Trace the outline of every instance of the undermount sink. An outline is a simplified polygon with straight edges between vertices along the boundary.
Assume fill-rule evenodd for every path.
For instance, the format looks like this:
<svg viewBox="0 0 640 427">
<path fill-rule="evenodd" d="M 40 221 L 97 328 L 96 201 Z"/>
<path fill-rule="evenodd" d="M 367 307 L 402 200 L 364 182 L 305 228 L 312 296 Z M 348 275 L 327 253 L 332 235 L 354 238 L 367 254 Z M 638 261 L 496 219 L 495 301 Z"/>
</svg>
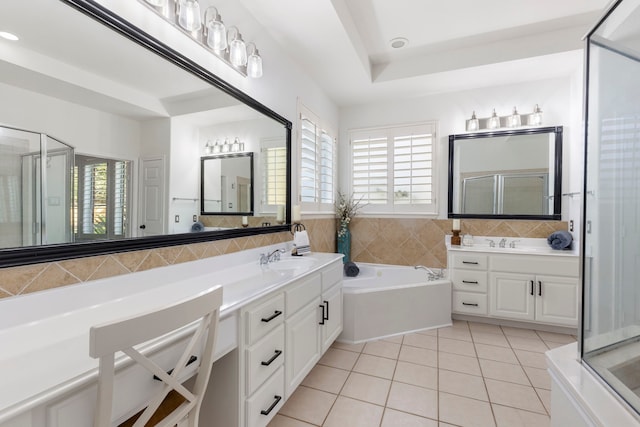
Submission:
<svg viewBox="0 0 640 427">
<path fill-rule="evenodd" d="M 313 266 L 316 262 L 316 260 L 312 258 L 298 257 L 291 257 L 272 262 L 268 264 L 268 268 L 272 270 L 280 271 L 301 270 L 307 270 Z"/>
</svg>

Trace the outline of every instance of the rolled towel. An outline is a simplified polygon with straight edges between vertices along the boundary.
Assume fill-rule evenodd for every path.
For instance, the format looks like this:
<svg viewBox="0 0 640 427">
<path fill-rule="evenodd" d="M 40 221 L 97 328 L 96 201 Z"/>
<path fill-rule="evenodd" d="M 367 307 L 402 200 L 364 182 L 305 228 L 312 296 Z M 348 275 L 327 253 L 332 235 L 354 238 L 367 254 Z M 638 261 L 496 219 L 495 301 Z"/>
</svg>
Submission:
<svg viewBox="0 0 640 427">
<path fill-rule="evenodd" d="M 356 277 L 359 273 L 359 267 L 353 262 L 348 262 L 344 263 L 344 272 L 347 277 Z"/>
<path fill-rule="evenodd" d="M 191 227 L 191 232 L 201 232 L 205 230 L 204 224 L 200 221 L 196 221 L 198 222 L 193 223 Z"/>
<path fill-rule="evenodd" d="M 558 231 L 551 234 L 547 239 L 548 244 L 554 249 L 557 250 L 570 249 L 573 239 L 571 234 L 567 231 Z"/>
</svg>

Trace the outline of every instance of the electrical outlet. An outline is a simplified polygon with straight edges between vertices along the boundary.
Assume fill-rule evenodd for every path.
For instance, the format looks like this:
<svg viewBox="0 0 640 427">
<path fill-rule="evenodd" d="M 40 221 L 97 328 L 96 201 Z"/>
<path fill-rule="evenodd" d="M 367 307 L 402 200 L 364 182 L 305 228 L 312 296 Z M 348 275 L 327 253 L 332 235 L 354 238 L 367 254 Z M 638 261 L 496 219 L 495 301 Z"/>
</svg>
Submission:
<svg viewBox="0 0 640 427">
<path fill-rule="evenodd" d="M 569 231 L 572 232 L 574 231 L 574 222 L 575 221 L 571 220 L 569 222 Z"/>
<path fill-rule="evenodd" d="M 193 215 L 192 220 L 194 221 L 192 222 L 197 222 L 197 215 Z"/>
<path fill-rule="evenodd" d="M 175 215 L 174 220 L 175 223 L 179 223 L 180 221 L 180 217 L 179 215 Z"/>
</svg>

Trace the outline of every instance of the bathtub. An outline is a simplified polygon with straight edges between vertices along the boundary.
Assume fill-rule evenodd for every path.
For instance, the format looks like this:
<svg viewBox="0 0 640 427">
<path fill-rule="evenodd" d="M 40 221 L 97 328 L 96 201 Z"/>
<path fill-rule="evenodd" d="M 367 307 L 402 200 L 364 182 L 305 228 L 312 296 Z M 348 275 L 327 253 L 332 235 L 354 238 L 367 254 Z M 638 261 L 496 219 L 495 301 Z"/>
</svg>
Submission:
<svg viewBox="0 0 640 427">
<path fill-rule="evenodd" d="M 344 277 L 343 286 L 343 331 L 337 340 L 348 343 L 355 343 L 418 331 L 451 325 L 451 283 L 447 278 L 428 281 L 426 270 L 417 270 L 412 267 L 379 264 L 357 263 L 361 273 L 355 278 Z"/>
</svg>

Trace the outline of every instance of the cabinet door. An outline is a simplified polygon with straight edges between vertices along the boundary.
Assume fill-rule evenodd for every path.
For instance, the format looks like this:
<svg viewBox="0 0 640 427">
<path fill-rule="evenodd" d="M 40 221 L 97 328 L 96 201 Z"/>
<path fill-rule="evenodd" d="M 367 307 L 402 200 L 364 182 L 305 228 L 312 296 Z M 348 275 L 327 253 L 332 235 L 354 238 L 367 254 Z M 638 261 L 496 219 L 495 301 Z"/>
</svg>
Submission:
<svg viewBox="0 0 640 427">
<path fill-rule="evenodd" d="M 577 326 L 578 316 L 578 280 L 574 278 L 551 276 L 536 276 L 536 320 L 543 322 L 572 326 Z"/>
<path fill-rule="evenodd" d="M 534 276 L 521 274 L 509 273 L 490 273 L 489 314 L 494 316 L 522 320 L 534 320 L 535 289 Z"/>
<path fill-rule="evenodd" d="M 325 307 L 325 316 L 324 325 L 322 325 L 322 354 L 326 351 L 341 332 L 343 324 L 342 315 L 342 284 L 340 283 L 327 292 L 322 295 L 322 303 Z"/>
<path fill-rule="evenodd" d="M 287 319 L 285 326 L 286 331 L 285 360 L 286 397 L 287 399 L 319 359 L 320 351 L 319 347 L 320 343 L 320 331 L 319 322 L 321 318 L 319 305 L 320 301 L 318 297 L 310 304 L 303 308 L 296 314 Z"/>
</svg>

